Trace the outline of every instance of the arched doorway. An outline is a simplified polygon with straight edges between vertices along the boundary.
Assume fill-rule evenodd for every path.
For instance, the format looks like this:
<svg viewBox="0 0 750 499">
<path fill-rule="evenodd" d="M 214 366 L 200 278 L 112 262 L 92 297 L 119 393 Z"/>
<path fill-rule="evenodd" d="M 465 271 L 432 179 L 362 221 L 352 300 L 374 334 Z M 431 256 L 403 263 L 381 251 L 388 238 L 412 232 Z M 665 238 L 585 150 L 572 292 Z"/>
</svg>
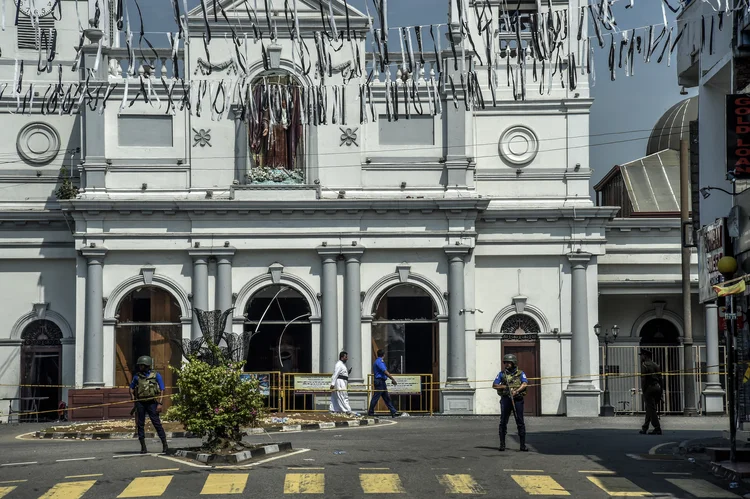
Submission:
<svg viewBox="0 0 750 499">
<path fill-rule="evenodd" d="M 29 410 L 40 411 L 38 420 L 57 420 L 57 413 L 48 411 L 55 411 L 61 399 L 61 384 L 62 332 L 58 325 L 49 320 L 42 319 L 34 321 L 26 326 L 21 333 L 22 344 L 21 353 L 21 382 L 23 386 L 21 392 L 21 397 L 34 400 L 26 400 L 20 405 L 23 411 Z M 37 416 L 33 414 L 32 418 L 36 420 Z"/>
<path fill-rule="evenodd" d="M 501 327 L 502 355 L 513 354 L 518 358 L 518 367 L 524 371 L 528 378 L 539 378 L 539 335 L 541 331 L 540 327 L 536 320 L 527 314 L 514 314 L 504 320 Z M 524 400 L 524 414 L 539 416 L 540 400 L 540 392 L 538 380 L 530 380 L 526 396 Z"/>
<path fill-rule="evenodd" d="M 179 304 L 171 294 L 163 289 L 151 286 L 144 286 L 131 291 L 120 303 L 117 310 L 115 376 L 115 384 L 120 387 L 128 385 L 132 379 L 135 369 L 135 363 L 140 356 L 147 355 L 152 357 L 154 363 L 153 368 L 163 376 L 167 395 L 173 394 L 176 378 L 168 366 L 179 366 L 181 362 L 181 353 L 174 340 L 182 338 Z M 169 405 L 169 398 L 165 397 L 165 406 Z"/>
<path fill-rule="evenodd" d="M 432 402 L 432 411 L 439 411 L 439 337 L 436 305 L 429 294 L 420 287 L 409 284 L 398 284 L 383 292 L 374 305 L 371 340 L 372 360 L 374 362 L 377 350 L 382 349 L 385 353 L 386 366 L 391 374 L 432 374 L 433 385 Z M 386 406 L 380 402 L 382 411 Z"/>
<path fill-rule="evenodd" d="M 310 307 L 306 299 L 297 291 L 289 286 L 279 285 L 269 285 L 254 294 L 248 302 L 245 315 L 244 331 L 252 334 L 245 370 L 252 372 L 280 371 L 284 373 L 309 373 L 312 369 L 312 329 L 310 321 Z"/>
<path fill-rule="evenodd" d="M 641 347 L 651 352 L 654 360 L 661 368 L 663 373 L 676 373 L 682 371 L 682 348 L 680 344 L 680 330 L 672 321 L 662 318 L 653 318 L 642 326 L 639 334 Z M 663 405 L 662 412 L 683 412 L 683 376 L 663 376 L 664 385 Z"/>
</svg>

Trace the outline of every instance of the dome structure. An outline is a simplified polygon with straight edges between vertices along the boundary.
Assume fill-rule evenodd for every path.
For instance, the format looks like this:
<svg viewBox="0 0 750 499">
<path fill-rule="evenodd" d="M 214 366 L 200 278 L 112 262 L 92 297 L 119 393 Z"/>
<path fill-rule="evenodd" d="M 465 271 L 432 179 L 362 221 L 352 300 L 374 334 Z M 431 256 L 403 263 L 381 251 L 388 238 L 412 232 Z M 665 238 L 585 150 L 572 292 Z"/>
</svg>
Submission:
<svg viewBox="0 0 750 499">
<path fill-rule="evenodd" d="M 676 104 L 666 111 L 657 122 L 653 129 L 648 142 L 646 152 L 647 156 L 669 149 L 680 151 L 680 141 L 689 138 L 689 123 L 698 119 L 698 97 L 691 97 Z"/>
</svg>

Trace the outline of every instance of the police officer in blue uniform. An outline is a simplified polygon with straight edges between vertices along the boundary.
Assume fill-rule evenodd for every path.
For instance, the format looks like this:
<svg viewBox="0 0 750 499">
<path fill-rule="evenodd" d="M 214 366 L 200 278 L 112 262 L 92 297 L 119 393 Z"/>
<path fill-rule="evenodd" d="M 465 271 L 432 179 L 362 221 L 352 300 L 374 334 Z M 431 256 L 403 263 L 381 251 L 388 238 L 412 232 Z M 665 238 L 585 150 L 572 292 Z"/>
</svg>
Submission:
<svg viewBox="0 0 750 499">
<path fill-rule="evenodd" d="M 503 357 L 504 370 L 499 373 L 493 383 L 493 387 L 501 397 L 500 401 L 501 409 L 501 418 L 499 426 L 499 434 L 500 440 L 499 451 L 505 451 L 506 445 L 507 424 L 511 414 L 514 415 L 520 441 L 520 451 L 526 452 L 528 449 L 525 444 L 526 432 L 524 420 L 524 399 L 528 382 L 526 375 L 517 365 L 517 357 L 512 354 L 508 354 Z"/>
</svg>

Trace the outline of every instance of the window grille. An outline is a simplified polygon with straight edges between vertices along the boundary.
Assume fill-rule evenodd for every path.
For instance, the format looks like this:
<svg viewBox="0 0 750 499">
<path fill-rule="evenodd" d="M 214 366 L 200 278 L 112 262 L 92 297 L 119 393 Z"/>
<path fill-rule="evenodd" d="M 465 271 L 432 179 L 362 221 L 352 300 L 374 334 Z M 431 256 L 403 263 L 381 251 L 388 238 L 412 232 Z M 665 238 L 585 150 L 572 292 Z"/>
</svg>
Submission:
<svg viewBox="0 0 750 499">
<path fill-rule="evenodd" d="M 46 32 L 48 44 L 52 42 L 52 34 L 55 30 L 55 20 L 50 16 L 38 19 L 39 25 L 39 32 L 36 31 L 29 16 L 19 14 L 17 29 L 17 49 L 39 50 L 40 44 L 44 47 L 42 32 Z"/>
</svg>

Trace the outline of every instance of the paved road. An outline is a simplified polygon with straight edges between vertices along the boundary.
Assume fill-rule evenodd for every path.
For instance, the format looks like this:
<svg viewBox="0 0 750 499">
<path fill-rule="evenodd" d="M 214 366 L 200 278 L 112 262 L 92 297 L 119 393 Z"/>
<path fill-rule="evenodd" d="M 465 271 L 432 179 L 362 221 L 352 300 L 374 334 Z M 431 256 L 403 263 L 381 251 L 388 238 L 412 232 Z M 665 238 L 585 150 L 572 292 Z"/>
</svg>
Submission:
<svg viewBox="0 0 750 499">
<path fill-rule="evenodd" d="M 728 484 L 711 476 L 700 466 L 668 454 L 682 440 L 718 436 L 725 420 L 704 418 L 664 420 L 667 430 L 663 436 L 639 436 L 637 420 L 629 418 L 581 420 L 558 418 L 530 419 L 528 444 L 533 452 L 520 454 L 516 437 L 511 433 L 507 453 L 497 452 L 497 422 L 490 418 L 411 418 L 400 418 L 396 423 L 360 429 L 339 429 L 259 437 L 252 441 L 293 441 L 295 453 L 243 468 L 199 468 L 154 455 L 139 456 L 137 441 L 23 441 L 13 438 L 20 428 L 0 427 L 0 497 L 63 499 L 122 497 L 162 497 L 170 499 L 196 497 L 202 494 L 217 497 L 245 497 L 274 498 L 299 493 L 338 498 L 373 497 L 394 493 L 411 498 L 431 498 L 449 493 L 513 498 L 565 496 L 580 498 L 632 497 L 643 496 L 686 498 L 737 498 L 747 492 L 741 489 L 728 490 Z M 172 445 L 189 445 L 195 441 L 182 440 Z"/>
</svg>

